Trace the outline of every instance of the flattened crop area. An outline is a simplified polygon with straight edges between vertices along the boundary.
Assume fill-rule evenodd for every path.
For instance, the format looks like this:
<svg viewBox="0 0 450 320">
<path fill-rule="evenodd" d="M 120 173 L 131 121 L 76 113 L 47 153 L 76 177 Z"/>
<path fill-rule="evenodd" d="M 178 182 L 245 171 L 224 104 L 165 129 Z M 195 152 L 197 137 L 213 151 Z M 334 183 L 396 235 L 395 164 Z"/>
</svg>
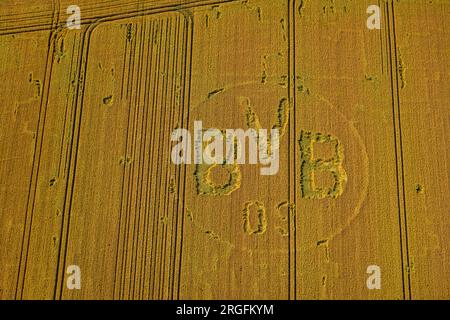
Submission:
<svg viewBox="0 0 450 320">
<path fill-rule="evenodd" d="M 0 4 L 0 299 L 450 299 L 449 113 L 450 106 L 450 0 L 219 0 L 102 0 L 52 1 L 6 0 Z M 242 157 L 243 161 L 198 162 L 196 156 L 207 154 L 220 135 L 227 157 Z M 255 157 L 251 153 L 251 135 L 240 141 L 227 138 L 230 129 L 256 132 Z M 173 161 L 181 149 L 184 162 Z M 220 142 L 209 156 L 217 158 Z M 368 25 L 379 17 L 379 28 Z M 276 131 L 279 138 L 262 135 Z M 214 130 L 216 139 L 206 139 Z"/>
</svg>

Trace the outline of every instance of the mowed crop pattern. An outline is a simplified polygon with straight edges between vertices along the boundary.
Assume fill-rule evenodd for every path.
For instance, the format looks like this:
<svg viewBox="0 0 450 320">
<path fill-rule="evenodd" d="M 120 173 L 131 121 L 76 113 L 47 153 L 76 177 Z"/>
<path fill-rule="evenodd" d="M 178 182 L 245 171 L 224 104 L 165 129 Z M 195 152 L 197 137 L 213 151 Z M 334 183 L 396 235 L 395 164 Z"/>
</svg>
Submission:
<svg viewBox="0 0 450 320">
<path fill-rule="evenodd" d="M 449 116 L 450 104 L 450 0 L 183 0 L 75 0 L 3 0 L 0 9 L 0 299 L 450 299 Z M 279 147 L 267 140 L 268 155 L 279 152 L 275 174 L 262 174 L 268 163 L 174 163 L 174 131 L 186 129 L 194 146 L 194 129 L 201 120 L 204 130 L 215 127 L 225 136 L 226 129 L 274 129 L 279 133 Z M 379 8 L 380 28 L 368 28 L 371 4 Z M 68 18 L 74 13 L 72 5 L 79 9 L 80 25 L 69 29 Z M 76 288 L 70 286 L 74 272 L 79 276 Z M 199 146 L 189 147 L 193 157 Z"/>
</svg>

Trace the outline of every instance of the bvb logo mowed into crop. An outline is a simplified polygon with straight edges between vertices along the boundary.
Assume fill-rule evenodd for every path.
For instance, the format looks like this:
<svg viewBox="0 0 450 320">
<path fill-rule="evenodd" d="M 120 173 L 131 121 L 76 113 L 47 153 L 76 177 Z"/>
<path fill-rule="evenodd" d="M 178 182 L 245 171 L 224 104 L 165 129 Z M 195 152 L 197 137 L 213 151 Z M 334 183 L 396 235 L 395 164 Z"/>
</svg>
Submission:
<svg viewBox="0 0 450 320">
<path fill-rule="evenodd" d="M 287 96 L 280 95 L 278 87 L 265 84 L 248 84 L 227 89 L 221 88 L 210 93 L 205 101 L 191 109 L 196 116 L 191 131 L 187 128 L 178 128 L 172 132 L 171 139 L 173 143 L 171 158 L 174 165 L 195 164 L 195 180 L 198 195 L 220 196 L 229 195 L 241 187 L 241 166 L 250 165 L 260 165 L 260 175 L 276 175 L 279 170 L 280 152 L 289 152 L 280 148 L 283 139 L 288 139 L 288 128 L 293 106 Z M 302 197 L 308 199 L 336 198 L 343 193 L 347 180 L 347 175 L 343 166 L 344 156 L 344 149 L 338 138 L 330 134 L 301 130 L 297 143 L 300 153 L 300 165 L 301 175 L 300 182 Z M 328 159 L 316 158 L 313 151 L 317 144 L 324 144 L 332 146 L 333 154 Z M 220 184 L 214 182 L 210 177 L 212 170 L 219 167 L 227 173 L 228 179 Z M 315 177 L 318 172 L 329 174 L 334 182 L 328 186 L 318 186 Z M 227 122 L 235 128 L 205 127 L 206 119 L 217 118 L 223 121 L 208 121 L 220 124 Z M 220 112 L 224 112 L 223 117 L 219 116 Z M 277 97 L 275 100 L 267 97 Z"/>
</svg>

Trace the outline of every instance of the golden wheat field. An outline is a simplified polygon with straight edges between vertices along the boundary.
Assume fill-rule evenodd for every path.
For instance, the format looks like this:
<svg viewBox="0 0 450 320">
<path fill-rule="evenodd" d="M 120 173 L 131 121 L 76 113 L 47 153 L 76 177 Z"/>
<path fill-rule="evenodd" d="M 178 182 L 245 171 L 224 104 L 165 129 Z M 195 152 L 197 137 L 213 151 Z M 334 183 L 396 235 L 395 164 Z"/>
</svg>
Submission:
<svg viewBox="0 0 450 320">
<path fill-rule="evenodd" d="M 450 299 L 450 139 L 450 0 L 213 0 L 0 0 L 0 299 L 288 299 Z M 208 142 L 224 140 L 228 129 L 254 130 L 258 137 L 257 150 L 267 149 L 267 156 L 254 159 L 238 140 L 231 140 L 229 156 L 247 155 L 245 163 L 208 162 L 174 163 L 174 147 L 190 146 L 179 154 L 193 157 L 208 149 Z M 198 122 L 202 122 L 201 134 L 215 127 L 215 136 L 195 144 Z M 369 28 L 370 6 L 379 8 L 379 28 Z M 262 136 L 262 132 L 278 132 L 278 141 Z M 174 139 L 174 132 L 190 133 L 189 137 Z"/>
</svg>

